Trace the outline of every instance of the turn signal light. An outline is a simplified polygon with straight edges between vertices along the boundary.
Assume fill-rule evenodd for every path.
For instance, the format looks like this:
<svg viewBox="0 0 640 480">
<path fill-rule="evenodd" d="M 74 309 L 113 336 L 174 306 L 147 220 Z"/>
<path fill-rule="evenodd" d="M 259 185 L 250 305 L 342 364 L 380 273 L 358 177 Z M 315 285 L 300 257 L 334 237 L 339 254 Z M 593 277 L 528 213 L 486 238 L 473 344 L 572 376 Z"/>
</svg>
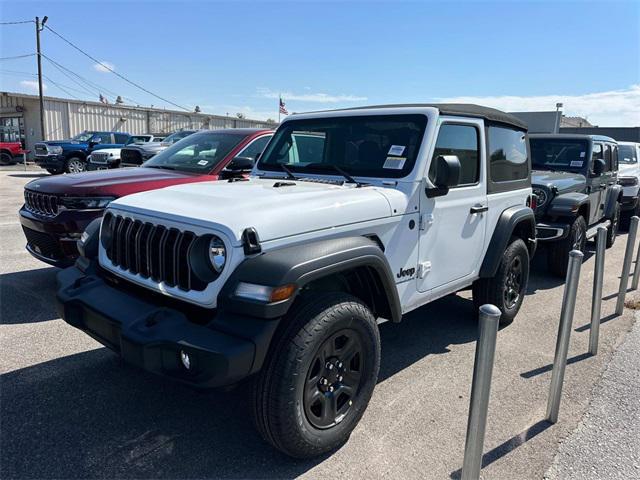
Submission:
<svg viewBox="0 0 640 480">
<path fill-rule="evenodd" d="M 296 284 L 289 284 L 277 287 L 272 290 L 270 297 L 270 302 L 276 302 L 288 299 L 295 293 L 296 288 Z"/>
</svg>

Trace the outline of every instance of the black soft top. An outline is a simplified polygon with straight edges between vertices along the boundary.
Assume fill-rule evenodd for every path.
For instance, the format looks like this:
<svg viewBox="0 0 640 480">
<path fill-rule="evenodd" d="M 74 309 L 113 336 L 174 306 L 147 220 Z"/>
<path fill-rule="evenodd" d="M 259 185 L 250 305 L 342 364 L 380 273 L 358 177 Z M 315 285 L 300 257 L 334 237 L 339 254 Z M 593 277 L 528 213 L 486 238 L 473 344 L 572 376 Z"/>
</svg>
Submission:
<svg viewBox="0 0 640 480">
<path fill-rule="evenodd" d="M 497 122 L 513 126 L 526 131 L 528 128 L 527 124 L 515 116 L 510 114 L 493 108 L 472 104 L 436 103 L 427 103 L 423 104 L 397 104 L 356 107 L 336 110 L 338 111 L 353 110 L 413 107 L 413 108 L 428 107 L 432 107 L 436 108 L 444 115 L 452 115 L 467 116 L 486 119 L 490 121 Z"/>
</svg>

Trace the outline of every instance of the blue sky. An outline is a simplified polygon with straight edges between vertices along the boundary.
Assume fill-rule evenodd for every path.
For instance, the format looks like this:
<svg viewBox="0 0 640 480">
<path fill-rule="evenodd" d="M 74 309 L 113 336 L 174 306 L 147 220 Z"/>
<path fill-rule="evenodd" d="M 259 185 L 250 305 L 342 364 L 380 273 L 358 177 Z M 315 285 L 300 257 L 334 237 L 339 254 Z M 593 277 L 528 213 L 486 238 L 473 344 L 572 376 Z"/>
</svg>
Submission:
<svg viewBox="0 0 640 480">
<path fill-rule="evenodd" d="M 3 22 L 49 15 L 49 25 L 101 61 L 150 90 L 189 109 L 199 104 L 203 111 L 220 114 L 241 112 L 251 118 L 277 118 L 277 95 L 282 92 L 290 112 L 370 104 L 454 100 L 474 101 L 509 110 L 554 109 L 556 101 L 563 101 L 567 115 L 584 115 L 600 125 L 640 125 L 640 2 L 379 2 L 179 2 L 45 2 L 1 1 L 0 16 Z M 167 106 L 161 101 L 138 90 L 108 72 L 97 71 L 94 64 L 45 29 L 42 36 L 44 54 L 99 86 L 87 91 L 44 60 L 47 95 L 69 97 L 54 82 L 81 99 L 96 98 L 98 89 L 117 93 L 144 105 Z M 0 90 L 34 92 L 35 57 L 0 61 Z M 35 52 L 33 24 L 0 27 L 0 58 Z"/>
</svg>

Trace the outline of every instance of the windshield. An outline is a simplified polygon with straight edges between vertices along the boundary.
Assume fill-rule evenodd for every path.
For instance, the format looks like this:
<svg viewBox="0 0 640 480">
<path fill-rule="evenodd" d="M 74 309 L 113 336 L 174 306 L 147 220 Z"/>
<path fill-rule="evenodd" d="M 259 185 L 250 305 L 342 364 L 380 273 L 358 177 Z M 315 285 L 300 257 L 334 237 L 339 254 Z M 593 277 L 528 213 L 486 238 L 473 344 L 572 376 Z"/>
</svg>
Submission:
<svg viewBox="0 0 640 480">
<path fill-rule="evenodd" d="M 95 132 L 89 132 L 85 131 L 73 137 L 72 138 L 71 140 L 81 142 L 87 142 L 94 136 Z"/>
<path fill-rule="evenodd" d="M 150 159 L 143 164 L 144 167 L 167 169 L 198 173 L 208 173 L 222 160 L 244 139 L 245 135 L 229 133 L 202 132 L 184 138 Z"/>
<path fill-rule="evenodd" d="M 194 133 L 194 131 L 178 131 L 168 136 L 162 140 L 163 145 L 164 144 L 172 144 Z"/>
<path fill-rule="evenodd" d="M 427 121 L 425 115 L 377 115 L 298 120 L 294 120 L 284 123 L 277 131 L 259 161 L 258 168 L 269 171 L 284 171 L 282 165 L 294 173 L 317 173 L 338 175 L 336 167 L 353 176 L 401 178 L 411 172 L 422 140 Z"/>
<path fill-rule="evenodd" d="M 637 149 L 636 149 L 635 145 L 619 145 L 619 153 L 618 155 L 619 159 L 619 163 L 628 164 L 633 164 L 637 163 L 638 159 Z"/>
<path fill-rule="evenodd" d="M 534 169 L 572 171 L 581 171 L 587 163 L 588 145 L 588 140 L 572 139 L 559 139 L 537 138 L 531 138 L 530 143 L 532 158 L 532 164 Z"/>
<path fill-rule="evenodd" d="M 129 145 L 139 143 L 144 143 L 150 141 L 152 137 L 150 136 L 142 135 L 138 135 L 140 136 L 133 136 L 127 141 L 126 145 Z"/>
</svg>

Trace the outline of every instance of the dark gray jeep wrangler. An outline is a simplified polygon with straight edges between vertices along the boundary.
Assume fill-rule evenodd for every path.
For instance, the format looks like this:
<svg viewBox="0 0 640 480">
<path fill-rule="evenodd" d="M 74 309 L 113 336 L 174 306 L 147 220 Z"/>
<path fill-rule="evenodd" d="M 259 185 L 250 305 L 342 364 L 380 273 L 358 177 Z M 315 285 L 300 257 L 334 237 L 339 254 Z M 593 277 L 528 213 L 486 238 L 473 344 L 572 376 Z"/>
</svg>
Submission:
<svg viewBox="0 0 640 480">
<path fill-rule="evenodd" d="M 586 240 L 592 238 L 601 224 L 607 226 L 607 248 L 613 246 L 619 224 L 622 189 L 617 183 L 618 162 L 616 141 L 609 137 L 593 135 L 562 134 L 530 135 L 530 145 L 532 157 L 532 181 L 533 191 L 537 198 L 536 217 L 536 228 L 539 245 L 548 250 L 548 267 L 557 276 L 566 276 L 569 251 L 573 249 L 584 250 Z"/>
</svg>

